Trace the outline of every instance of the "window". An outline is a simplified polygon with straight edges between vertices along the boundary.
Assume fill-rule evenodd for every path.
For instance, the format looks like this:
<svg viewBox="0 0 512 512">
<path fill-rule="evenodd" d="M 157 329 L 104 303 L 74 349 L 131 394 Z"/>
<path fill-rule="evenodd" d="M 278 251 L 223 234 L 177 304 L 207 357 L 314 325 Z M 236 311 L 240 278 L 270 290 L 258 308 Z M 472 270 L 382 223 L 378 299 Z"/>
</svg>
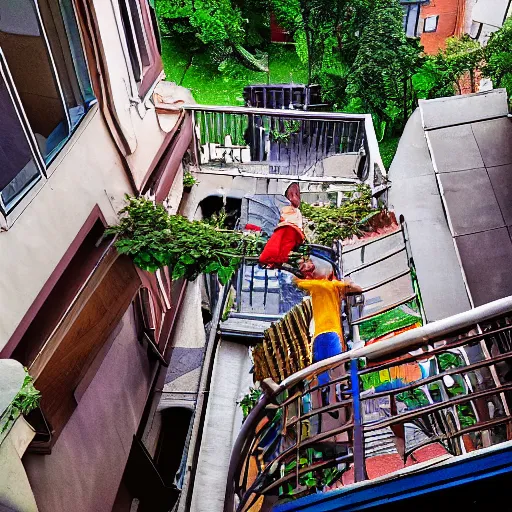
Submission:
<svg viewBox="0 0 512 512">
<path fill-rule="evenodd" d="M 0 100 L 0 116 L 9 119 L 9 126 L 13 126 L 8 138 L 3 137 L 0 142 L 0 184 L 2 207 L 5 214 L 16 204 L 27 189 L 44 174 L 45 167 L 52 161 L 95 100 L 90 82 L 72 0 L 0 0 L 0 57 L 2 70 Z M 11 155 L 16 152 L 16 159 Z"/>
<path fill-rule="evenodd" d="M 158 78 L 162 70 L 162 64 L 159 51 L 158 40 L 158 31 L 154 28 L 156 19 L 153 8 L 146 0 L 112 0 L 118 21 L 118 27 L 121 38 L 131 84 L 131 92 L 133 99 L 141 98 L 147 93 Z"/>
<path fill-rule="evenodd" d="M 0 132 L 0 203 L 4 211 L 10 209 L 17 196 L 41 178 L 41 168 L 30 141 L 26 124 L 20 110 L 18 99 L 12 86 L 3 55 L 0 49 L 0 111 L 1 115 Z"/>
<path fill-rule="evenodd" d="M 138 0 L 119 0 L 122 24 L 126 37 L 129 57 L 134 80 L 137 84 L 141 83 L 146 70 L 150 65 L 150 61 L 148 47 L 148 40 L 146 35 L 145 28 L 140 5 Z"/>
<path fill-rule="evenodd" d="M 434 15 L 436 16 L 430 16 L 424 19 L 424 32 L 428 33 L 429 32 L 436 32 L 437 30 L 439 15 Z"/>
</svg>

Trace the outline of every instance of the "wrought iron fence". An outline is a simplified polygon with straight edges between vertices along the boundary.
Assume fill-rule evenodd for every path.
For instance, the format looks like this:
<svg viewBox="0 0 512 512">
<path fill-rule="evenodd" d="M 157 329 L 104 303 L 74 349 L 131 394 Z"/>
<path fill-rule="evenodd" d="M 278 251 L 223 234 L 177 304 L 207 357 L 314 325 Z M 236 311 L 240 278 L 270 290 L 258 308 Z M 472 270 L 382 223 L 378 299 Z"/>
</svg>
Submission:
<svg viewBox="0 0 512 512">
<path fill-rule="evenodd" d="M 393 457 L 404 467 L 418 461 L 441 456 L 448 458 L 484 448 L 512 439 L 510 405 L 512 389 L 512 296 L 440 321 L 426 325 L 313 365 L 287 378 L 279 385 L 266 382 L 266 393 L 244 423 L 234 448 L 229 473 L 225 512 L 244 511 L 256 503 L 268 505 L 337 486 L 344 486 L 374 477 L 381 456 Z"/>
<path fill-rule="evenodd" d="M 196 165 L 219 167 L 225 169 L 236 168 L 243 172 L 264 173 L 287 175 L 325 176 L 324 162 L 326 158 L 338 155 L 344 155 L 348 157 L 343 165 L 338 164 L 338 168 L 345 168 L 346 178 L 358 178 L 363 181 L 367 179 L 369 172 L 368 146 L 366 130 L 367 115 L 344 114 L 245 107 L 223 107 L 192 105 L 183 108 L 194 113 Z"/>
</svg>

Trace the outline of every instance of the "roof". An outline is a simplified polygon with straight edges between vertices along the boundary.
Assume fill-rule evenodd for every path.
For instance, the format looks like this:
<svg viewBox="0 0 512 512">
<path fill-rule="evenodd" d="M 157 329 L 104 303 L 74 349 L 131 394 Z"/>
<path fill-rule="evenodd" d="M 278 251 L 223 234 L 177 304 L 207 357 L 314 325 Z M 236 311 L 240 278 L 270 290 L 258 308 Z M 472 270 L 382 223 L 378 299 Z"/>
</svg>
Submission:
<svg viewBox="0 0 512 512">
<path fill-rule="evenodd" d="M 391 184 L 389 195 L 389 206 L 395 209 L 397 216 L 402 215 L 405 219 L 407 235 L 421 293 L 425 316 L 428 322 L 442 319 L 467 310 L 470 306 L 460 266 L 447 221 L 444 214 L 443 206 L 437 185 L 434 171 L 421 121 L 421 114 L 418 108 L 412 115 L 405 128 L 389 173 Z M 442 293 L 440 293 L 440 283 L 442 283 Z M 432 113 L 435 119 L 438 113 Z"/>
<path fill-rule="evenodd" d="M 480 305 L 512 294 L 512 273 L 508 270 L 512 259 L 512 153 L 512 122 L 508 117 L 507 97 L 504 89 L 471 95 L 420 102 L 423 124 L 438 187 L 450 230 L 465 278 L 472 305 Z"/>
</svg>

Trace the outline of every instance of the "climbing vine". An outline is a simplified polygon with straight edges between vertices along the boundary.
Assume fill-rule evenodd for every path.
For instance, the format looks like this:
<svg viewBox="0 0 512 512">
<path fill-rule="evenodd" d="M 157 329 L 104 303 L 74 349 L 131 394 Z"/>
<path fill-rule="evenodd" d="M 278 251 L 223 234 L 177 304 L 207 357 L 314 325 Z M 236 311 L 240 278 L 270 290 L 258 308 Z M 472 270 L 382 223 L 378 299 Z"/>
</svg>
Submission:
<svg viewBox="0 0 512 512">
<path fill-rule="evenodd" d="M 251 387 L 248 392 L 237 404 L 241 407 L 243 415 L 244 421 L 254 407 L 255 407 L 262 395 L 262 390 L 258 388 L 253 388 Z"/>
<path fill-rule="evenodd" d="M 258 235 L 219 229 L 205 222 L 191 221 L 180 215 L 170 215 L 162 205 L 156 204 L 145 198 L 127 197 L 128 204 L 120 211 L 121 217 L 119 223 L 109 229 L 109 234 L 116 234 L 118 238 L 115 244 L 119 253 L 129 255 L 139 268 L 151 272 L 166 266 L 171 267 L 173 279 L 185 278 L 193 281 L 200 273 L 216 273 L 222 285 L 228 283 L 240 263 L 243 256 L 259 256 L 265 241 Z"/>
</svg>

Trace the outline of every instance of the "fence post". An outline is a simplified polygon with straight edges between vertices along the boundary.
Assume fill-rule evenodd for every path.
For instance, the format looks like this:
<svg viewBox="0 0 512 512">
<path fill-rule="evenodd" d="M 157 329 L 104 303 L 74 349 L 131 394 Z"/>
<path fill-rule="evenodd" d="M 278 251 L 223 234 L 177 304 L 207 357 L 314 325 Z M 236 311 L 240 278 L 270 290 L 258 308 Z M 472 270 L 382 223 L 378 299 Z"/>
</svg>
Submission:
<svg viewBox="0 0 512 512">
<path fill-rule="evenodd" d="M 352 359 L 350 363 L 350 369 L 353 405 L 353 419 L 354 423 L 353 438 L 354 473 L 354 481 L 358 482 L 366 480 L 364 449 L 364 438 L 361 412 L 360 389 L 358 373 L 358 359 Z"/>
</svg>

